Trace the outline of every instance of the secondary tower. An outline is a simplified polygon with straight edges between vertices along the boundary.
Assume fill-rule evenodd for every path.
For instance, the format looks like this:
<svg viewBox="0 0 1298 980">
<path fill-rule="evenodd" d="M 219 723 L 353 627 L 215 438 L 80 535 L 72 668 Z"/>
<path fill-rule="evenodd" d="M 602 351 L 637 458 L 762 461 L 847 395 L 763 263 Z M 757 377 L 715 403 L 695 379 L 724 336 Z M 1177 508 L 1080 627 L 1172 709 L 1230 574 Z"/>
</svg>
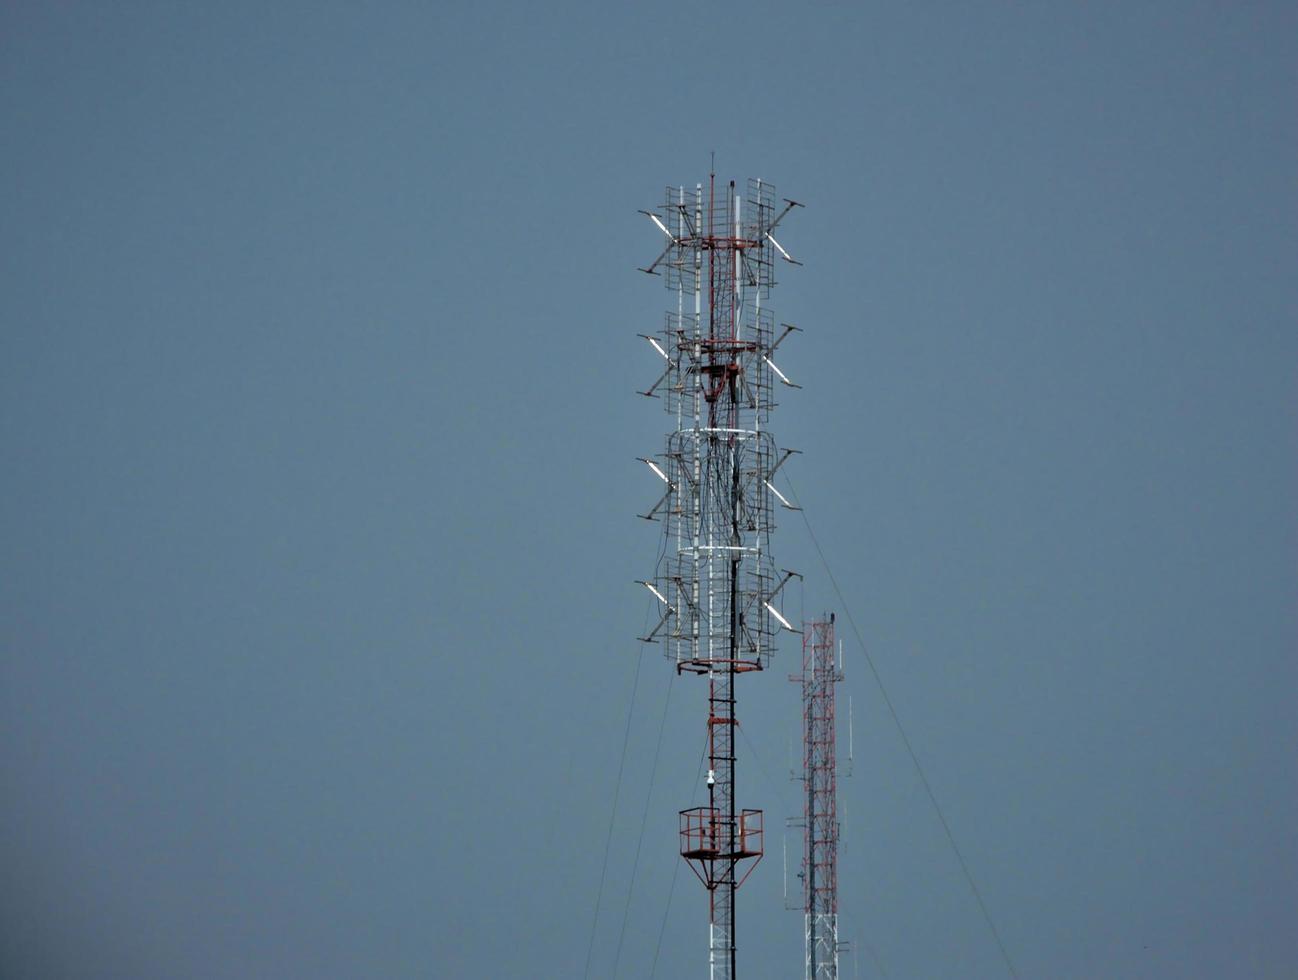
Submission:
<svg viewBox="0 0 1298 980">
<path fill-rule="evenodd" d="M 835 660 L 834 616 L 831 612 L 827 618 L 808 624 L 803 633 L 803 662 L 801 674 L 789 678 L 801 684 L 803 703 L 803 779 L 805 786 L 804 847 L 801 873 L 805 922 L 805 977 L 809 980 L 837 980 L 840 945 L 837 933 L 837 853 L 839 834 L 836 799 L 836 730 L 835 685 L 844 678 L 840 667 Z"/>
</svg>

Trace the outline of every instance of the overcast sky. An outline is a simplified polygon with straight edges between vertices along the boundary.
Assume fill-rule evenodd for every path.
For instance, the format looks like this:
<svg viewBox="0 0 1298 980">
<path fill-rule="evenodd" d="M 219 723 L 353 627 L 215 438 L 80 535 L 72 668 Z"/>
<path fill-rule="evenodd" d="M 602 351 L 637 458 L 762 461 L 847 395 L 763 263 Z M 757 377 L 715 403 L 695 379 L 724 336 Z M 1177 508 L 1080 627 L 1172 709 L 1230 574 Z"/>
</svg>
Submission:
<svg viewBox="0 0 1298 980">
<path fill-rule="evenodd" d="M 19 978 L 578 977 L 675 978 L 705 973 L 706 894 L 676 856 L 676 811 L 698 803 L 706 687 L 640 647 L 658 529 L 634 517 L 656 498 L 655 480 L 635 458 L 658 451 L 669 420 L 636 390 L 654 380 L 657 356 L 635 334 L 657 329 L 671 295 L 641 272 L 662 238 L 637 212 L 681 182 L 758 176 L 807 206 L 782 224 L 781 240 L 806 266 L 785 268 L 770 305 L 805 331 L 782 345 L 780 365 L 798 383 L 772 418 L 780 443 L 804 452 L 785 467 L 848 605 L 842 608 L 800 519 L 783 521 L 775 559 L 807 576 L 785 613 L 838 610 L 853 717 L 853 774 L 841 780 L 844 977 L 1001 978 L 1007 971 L 843 615 L 859 628 L 1020 975 L 1026 979 L 1298 976 L 1296 577 L 1298 9 L 1287 3 L 126 4 L 6 2 L 0 19 L 0 974 Z M 739 805 L 766 810 L 768 855 L 739 893 L 740 971 L 747 976 L 800 976 L 803 922 L 783 906 L 782 846 L 797 865 L 799 788 L 788 776 L 798 707 L 796 647 L 787 643 L 772 670 L 740 681 Z"/>
</svg>

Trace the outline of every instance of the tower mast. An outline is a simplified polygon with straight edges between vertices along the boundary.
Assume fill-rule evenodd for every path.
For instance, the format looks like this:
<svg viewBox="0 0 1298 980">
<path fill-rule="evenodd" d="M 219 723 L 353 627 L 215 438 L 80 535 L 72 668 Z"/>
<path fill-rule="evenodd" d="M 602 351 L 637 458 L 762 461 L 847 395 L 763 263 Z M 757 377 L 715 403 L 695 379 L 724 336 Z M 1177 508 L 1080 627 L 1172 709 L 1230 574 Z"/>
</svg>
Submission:
<svg viewBox="0 0 1298 980">
<path fill-rule="evenodd" d="M 777 608 L 781 591 L 796 573 L 778 570 L 770 553 L 774 502 L 789 506 L 770 482 L 793 451 L 779 451 L 767 427 L 775 382 L 796 388 L 772 361 L 776 349 L 796 328 L 782 324 L 777 338 L 773 315 L 762 305 L 774 283 L 774 258 L 792 261 L 772 233 L 797 202 L 777 203 L 772 185 L 751 178 L 742 197 L 733 180 L 718 190 L 714 173 L 706 186 L 668 188 L 663 205 L 645 213 L 668 239 L 661 255 L 644 271 L 664 276 L 677 301 L 658 335 L 642 335 L 663 359 L 661 377 L 642 394 L 662 398 L 674 425 L 663 452 L 643 461 L 666 486 L 662 497 L 644 517 L 663 523 L 664 551 L 652 580 L 643 582 L 659 603 L 661 619 L 644 640 L 664 643 L 678 673 L 693 673 L 708 680 L 707 805 L 680 810 L 680 850 L 709 895 L 709 976 L 714 980 L 734 980 L 737 964 L 735 893 L 763 853 L 762 811 L 737 808 L 735 774 L 736 678 L 766 668 L 781 630 L 797 632 Z"/>
<path fill-rule="evenodd" d="M 839 833 L 836 794 L 836 772 L 835 684 L 844 678 L 835 660 L 834 614 L 826 618 L 807 625 L 803 633 L 803 665 L 801 674 L 789 678 L 802 684 L 803 707 L 805 808 L 802 876 L 804 891 L 806 980 L 837 980 L 840 945 L 837 934 L 837 849 Z"/>
</svg>

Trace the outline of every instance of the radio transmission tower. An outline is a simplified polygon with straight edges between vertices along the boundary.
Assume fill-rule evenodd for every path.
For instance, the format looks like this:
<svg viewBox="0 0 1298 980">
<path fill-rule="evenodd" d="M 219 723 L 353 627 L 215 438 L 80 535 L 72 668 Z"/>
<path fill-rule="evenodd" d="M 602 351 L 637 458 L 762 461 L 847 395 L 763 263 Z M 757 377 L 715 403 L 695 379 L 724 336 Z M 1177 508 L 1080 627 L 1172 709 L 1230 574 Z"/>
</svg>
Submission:
<svg viewBox="0 0 1298 980">
<path fill-rule="evenodd" d="M 837 980 L 839 944 L 837 936 L 837 849 L 839 834 L 836 801 L 836 761 L 835 684 L 844 678 L 835 661 L 834 617 L 832 613 L 826 619 L 809 624 L 803 634 L 803 663 L 801 675 L 789 679 L 801 682 L 804 712 L 804 727 L 805 839 L 802 870 L 805 922 L 805 959 L 807 980 Z"/>
<path fill-rule="evenodd" d="M 750 179 L 742 196 L 732 181 L 718 191 L 714 173 L 706 186 L 668 188 L 661 207 L 644 213 L 668 239 L 660 256 L 644 271 L 663 276 L 676 301 L 658 335 L 642 335 L 664 361 L 657 381 L 641 394 L 662 398 L 673 424 L 663 452 L 643 461 L 666 486 L 661 498 L 643 517 L 663 522 L 664 546 L 653 580 L 643 582 L 659 603 L 661 618 L 644 641 L 665 643 L 678 673 L 693 673 L 707 680 L 707 805 L 680 811 L 680 851 L 709 893 L 709 964 L 711 980 L 730 980 L 736 976 L 735 892 L 763 854 L 762 811 L 737 808 L 735 773 L 735 681 L 741 674 L 766 668 L 781 630 L 797 632 L 776 606 L 781 590 L 796 573 L 778 570 L 770 551 L 774 503 L 790 506 L 772 484 L 775 473 L 794 451 L 780 451 L 767 427 L 776 382 L 796 388 L 773 361 L 777 347 L 797 328 L 782 324 L 777 337 L 773 315 L 764 304 L 773 285 L 775 257 L 794 262 L 773 234 L 797 202 L 777 203 L 772 185 Z"/>
</svg>

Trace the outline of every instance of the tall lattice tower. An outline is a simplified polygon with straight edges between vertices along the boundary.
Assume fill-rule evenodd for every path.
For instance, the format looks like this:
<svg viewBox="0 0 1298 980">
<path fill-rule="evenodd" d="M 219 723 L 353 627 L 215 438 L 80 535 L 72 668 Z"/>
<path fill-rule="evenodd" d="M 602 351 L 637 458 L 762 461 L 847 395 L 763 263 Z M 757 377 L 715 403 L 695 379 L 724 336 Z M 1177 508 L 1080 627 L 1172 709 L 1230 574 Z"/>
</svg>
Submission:
<svg viewBox="0 0 1298 980">
<path fill-rule="evenodd" d="M 713 980 L 728 980 L 736 975 L 735 892 L 763 852 L 762 811 L 737 808 L 735 774 L 736 677 L 766 668 L 781 630 L 797 632 L 776 606 L 782 590 L 795 573 L 778 570 L 770 552 L 774 503 L 789 506 L 771 482 L 792 451 L 780 451 L 767 428 L 776 382 L 797 388 L 772 361 L 777 347 L 797 328 L 782 324 L 777 337 L 772 313 L 764 304 L 774 284 L 775 257 L 794 262 L 773 236 L 778 225 L 798 203 L 786 200 L 778 205 L 772 185 L 750 179 L 742 196 L 733 181 L 718 189 L 714 173 L 706 186 L 669 188 L 659 209 L 644 212 L 668 238 L 661 255 L 644 271 L 664 276 L 676 302 L 658 335 L 643 335 L 664 362 L 660 378 L 642 394 L 662 398 L 673 424 L 663 453 L 643 461 L 666 486 L 661 499 L 642 517 L 663 522 L 663 548 L 653 579 L 643 583 L 660 603 L 661 619 L 644 640 L 664 642 L 677 670 L 707 678 L 708 805 L 680 811 L 680 851 L 709 893 L 709 972 Z"/>
<path fill-rule="evenodd" d="M 836 743 L 835 686 L 844 676 L 835 661 L 834 615 L 807 625 L 803 633 L 803 664 L 801 674 L 789 678 L 801 683 L 804 713 L 803 735 L 804 743 L 803 778 L 805 786 L 804 843 L 802 871 L 805 923 L 805 959 L 807 980 L 837 980 L 840 945 L 837 933 L 837 851 L 839 835 L 836 795 Z"/>
</svg>

